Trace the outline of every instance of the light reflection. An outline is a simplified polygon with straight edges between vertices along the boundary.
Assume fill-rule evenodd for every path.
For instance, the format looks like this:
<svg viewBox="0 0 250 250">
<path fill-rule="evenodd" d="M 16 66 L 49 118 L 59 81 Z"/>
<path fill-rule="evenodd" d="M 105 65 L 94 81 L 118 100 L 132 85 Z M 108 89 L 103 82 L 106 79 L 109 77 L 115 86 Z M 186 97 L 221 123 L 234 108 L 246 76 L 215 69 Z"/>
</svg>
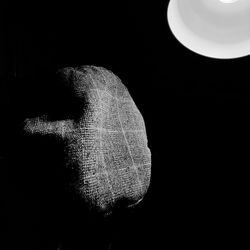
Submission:
<svg viewBox="0 0 250 250">
<path fill-rule="evenodd" d="M 170 29 L 178 41 L 187 48 L 201 55 L 215 58 L 226 59 L 242 57 L 250 54 L 250 0 L 171 0 L 168 7 L 167 16 Z"/>
</svg>

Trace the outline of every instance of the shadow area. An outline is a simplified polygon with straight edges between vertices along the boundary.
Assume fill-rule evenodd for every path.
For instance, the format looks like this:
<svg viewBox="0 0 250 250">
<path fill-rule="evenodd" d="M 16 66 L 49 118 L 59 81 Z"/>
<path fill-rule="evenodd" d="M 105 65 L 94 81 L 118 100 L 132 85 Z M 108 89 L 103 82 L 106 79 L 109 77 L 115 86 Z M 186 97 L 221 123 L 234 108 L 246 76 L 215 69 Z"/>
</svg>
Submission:
<svg viewBox="0 0 250 250">
<path fill-rule="evenodd" d="M 79 105 L 78 101 L 74 101 L 74 94 L 64 87 L 58 87 L 59 82 L 56 75 L 43 75 L 38 81 L 34 79 L 15 79 L 9 80 L 9 86 L 8 95 L 12 98 L 8 101 L 10 105 L 6 117 L 5 143 L 9 182 L 9 204 L 10 220 L 9 227 L 13 239 L 14 248 L 38 250 L 57 249 L 63 250 L 70 249 L 109 249 L 114 242 L 119 242 L 120 236 L 128 230 L 134 218 L 133 209 L 126 210 L 124 201 L 120 201 L 111 215 L 107 216 L 89 211 L 85 203 L 74 191 L 69 184 L 74 182 L 77 177 L 77 173 L 65 167 L 64 142 L 54 136 L 28 135 L 23 132 L 23 119 L 40 116 L 47 113 L 51 120 L 57 120 L 71 118 L 77 114 Z"/>
</svg>

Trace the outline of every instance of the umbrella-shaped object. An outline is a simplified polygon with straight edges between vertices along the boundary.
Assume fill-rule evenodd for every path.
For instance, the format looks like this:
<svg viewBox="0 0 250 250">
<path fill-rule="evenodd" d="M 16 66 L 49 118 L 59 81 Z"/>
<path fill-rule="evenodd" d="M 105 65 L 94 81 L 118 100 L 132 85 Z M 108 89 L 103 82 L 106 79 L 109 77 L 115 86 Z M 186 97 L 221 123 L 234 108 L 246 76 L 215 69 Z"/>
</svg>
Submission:
<svg viewBox="0 0 250 250">
<path fill-rule="evenodd" d="M 229 59 L 242 57 L 250 54 L 250 0 L 171 0 L 168 5 L 167 16 L 169 26 L 171 31 L 180 43 L 192 51 L 204 56 L 221 59 Z"/>
</svg>

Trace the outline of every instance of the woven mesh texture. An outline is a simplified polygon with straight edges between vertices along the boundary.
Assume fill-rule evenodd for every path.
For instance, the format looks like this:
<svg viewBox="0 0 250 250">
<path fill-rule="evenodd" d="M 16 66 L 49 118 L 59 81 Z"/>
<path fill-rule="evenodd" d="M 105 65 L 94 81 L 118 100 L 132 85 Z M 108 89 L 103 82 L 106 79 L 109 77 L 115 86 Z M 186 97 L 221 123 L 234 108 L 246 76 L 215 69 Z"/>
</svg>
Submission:
<svg viewBox="0 0 250 250">
<path fill-rule="evenodd" d="M 26 119 L 25 124 L 25 131 L 31 134 L 54 135 L 62 139 L 65 143 L 65 149 L 66 155 L 65 162 L 65 166 L 74 169 L 77 175 L 73 184 L 74 190 L 81 196 L 91 209 L 95 209 L 101 211 L 110 212 L 120 200 L 125 200 L 128 206 L 135 204 L 143 198 L 150 184 L 151 168 L 151 155 L 148 145 L 145 126 L 143 118 L 127 89 L 118 77 L 110 71 L 101 67 L 89 66 L 81 66 L 81 67 L 61 69 L 58 73 L 63 81 L 74 93 L 75 98 L 80 100 L 79 105 L 81 105 L 80 113 L 74 118 L 55 121 L 49 121 L 46 116 Z"/>
</svg>

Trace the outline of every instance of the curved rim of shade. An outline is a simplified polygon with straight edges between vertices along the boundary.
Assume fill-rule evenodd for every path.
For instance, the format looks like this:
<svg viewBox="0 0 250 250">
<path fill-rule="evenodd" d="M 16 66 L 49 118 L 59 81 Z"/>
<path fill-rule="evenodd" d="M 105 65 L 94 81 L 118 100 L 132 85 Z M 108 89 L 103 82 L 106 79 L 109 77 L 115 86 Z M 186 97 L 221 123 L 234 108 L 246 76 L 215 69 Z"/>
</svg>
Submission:
<svg viewBox="0 0 250 250">
<path fill-rule="evenodd" d="M 198 54 L 208 57 L 220 59 L 231 59 L 243 57 L 250 55 L 250 38 L 247 40 L 240 43 L 234 44 L 222 44 L 207 40 L 199 36 L 189 29 L 186 26 L 177 10 L 178 8 L 176 0 L 171 0 L 168 6 L 167 13 L 167 18 L 170 30 L 178 41 L 184 46 L 190 50 Z"/>
</svg>

